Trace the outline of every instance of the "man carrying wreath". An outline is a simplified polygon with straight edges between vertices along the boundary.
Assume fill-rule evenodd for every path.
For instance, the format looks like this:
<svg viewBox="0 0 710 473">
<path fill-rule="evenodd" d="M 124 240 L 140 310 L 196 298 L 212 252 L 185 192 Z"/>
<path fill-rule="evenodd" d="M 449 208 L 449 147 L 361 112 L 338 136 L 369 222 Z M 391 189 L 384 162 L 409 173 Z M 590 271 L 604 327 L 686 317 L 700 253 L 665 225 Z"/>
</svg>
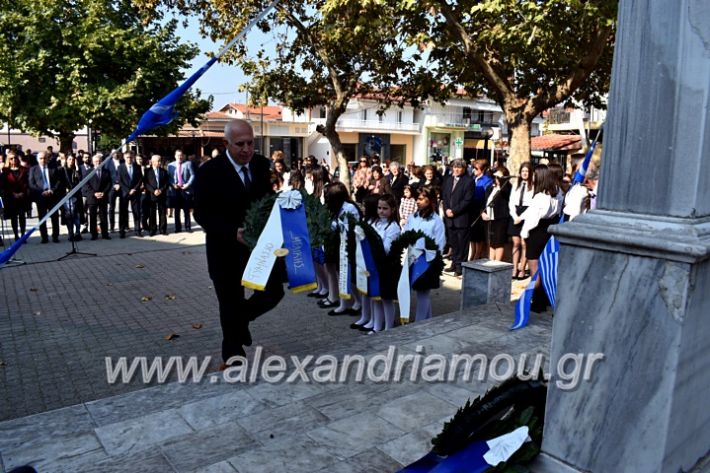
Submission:
<svg viewBox="0 0 710 473">
<path fill-rule="evenodd" d="M 241 284 L 241 279 L 250 256 L 250 251 L 243 238 L 246 211 L 252 203 L 273 192 L 270 183 L 270 161 L 263 156 L 254 154 L 254 133 L 250 124 L 243 120 L 231 120 L 225 127 L 224 144 L 226 149 L 224 153 L 200 166 L 197 171 L 194 182 L 194 217 L 206 233 L 206 250 L 209 275 L 213 282 L 219 305 L 220 321 L 223 334 L 222 351 L 223 367 L 236 363 L 229 358 L 245 355 L 244 347 L 252 344 L 249 322 L 275 307 L 284 296 L 282 271 L 273 271 L 264 291 L 256 291 L 249 299 L 245 299 L 244 288 Z"/>
</svg>

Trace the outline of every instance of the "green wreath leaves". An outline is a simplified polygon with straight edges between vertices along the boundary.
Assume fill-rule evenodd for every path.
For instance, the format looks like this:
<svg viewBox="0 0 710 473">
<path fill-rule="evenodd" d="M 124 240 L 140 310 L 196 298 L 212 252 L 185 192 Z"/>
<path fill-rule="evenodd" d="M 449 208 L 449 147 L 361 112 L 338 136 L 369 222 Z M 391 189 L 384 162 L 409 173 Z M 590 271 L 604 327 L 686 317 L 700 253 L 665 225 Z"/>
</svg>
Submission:
<svg viewBox="0 0 710 473">
<path fill-rule="evenodd" d="M 424 237 L 425 241 L 425 246 L 427 250 L 437 250 L 437 255 L 430 265 L 426 273 L 434 272 L 438 278 L 442 275 L 445 264 L 443 258 L 438 246 L 434 240 L 419 230 L 409 230 L 402 233 L 397 239 L 392 242 L 391 248 L 388 256 L 392 261 L 390 262 L 401 266 L 402 255 L 408 247 L 414 245 L 420 238 Z"/>
<path fill-rule="evenodd" d="M 330 217 L 326 208 L 321 204 L 320 200 L 301 189 L 299 191 L 303 198 L 303 204 L 305 207 L 308 229 L 310 238 L 311 248 L 318 248 L 324 244 L 326 237 L 330 232 Z M 245 228 L 244 239 L 250 249 L 254 249 L 257 243 L 258 239 L 265 227 L 278 194 L 270 194 L 253 203 L 247 211 L 244 224 Z"/>
</svg>

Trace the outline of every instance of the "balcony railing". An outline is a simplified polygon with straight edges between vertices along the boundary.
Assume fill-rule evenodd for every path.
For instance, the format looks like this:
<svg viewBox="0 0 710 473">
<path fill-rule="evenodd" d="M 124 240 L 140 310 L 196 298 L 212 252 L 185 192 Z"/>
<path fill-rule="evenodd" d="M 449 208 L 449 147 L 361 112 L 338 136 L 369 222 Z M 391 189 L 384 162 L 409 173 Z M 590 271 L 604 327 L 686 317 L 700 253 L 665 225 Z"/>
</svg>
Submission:
<svg viewBox="0 0 710 473">
<path fill-rule="evenodd" d="M 408 123 L 371 120 L 348 119 L 340 118 L 337 123 L 337 129 L 361 129 L 377 131 L 385 131 L 389 130 L 413 132 L 418 132 L 420 129 L 420 123 Z M 321 118 L 313 119 L 309 128 L 313 133 L 317 125 L 324 125 L 326 120 Z"/>
</svg>

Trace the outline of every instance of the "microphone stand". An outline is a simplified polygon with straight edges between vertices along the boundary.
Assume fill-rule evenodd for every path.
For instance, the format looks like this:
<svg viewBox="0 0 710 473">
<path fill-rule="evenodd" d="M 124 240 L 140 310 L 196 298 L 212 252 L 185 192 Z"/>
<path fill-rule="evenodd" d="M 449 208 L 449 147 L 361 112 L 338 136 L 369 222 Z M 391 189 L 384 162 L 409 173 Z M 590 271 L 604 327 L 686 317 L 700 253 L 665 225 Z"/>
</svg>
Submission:
<svg viewBox="0 0 710 473">
<path fill-rule="evenodd" d="M 62 261 L 65 259 L 75 256 L 97 256 L 97 253 L 80 252 L 76 243 L 76 240 L 81 234 L 80 230 L 79 232 L 75 234 L 73 238 L 70 238 L 71 244 L 71 250 L 64 255 L 56 259 L 56 261 Z M 75 218 L 74 211 L 75 213 L 75 207 L 70 197 L 70 199 L 67 202 L 68 206 L 66 218 L 71 218 L 72 220 L 68 225 L 74 225 L 73 219 Z"/>
</svg>

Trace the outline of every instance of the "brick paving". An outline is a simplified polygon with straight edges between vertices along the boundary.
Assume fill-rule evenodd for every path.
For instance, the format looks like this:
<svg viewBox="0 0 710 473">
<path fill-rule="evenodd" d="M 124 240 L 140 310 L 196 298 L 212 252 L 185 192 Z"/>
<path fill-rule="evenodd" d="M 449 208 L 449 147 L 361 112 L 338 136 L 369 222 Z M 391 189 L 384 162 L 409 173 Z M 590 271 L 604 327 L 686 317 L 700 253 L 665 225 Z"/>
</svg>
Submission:
<svg viewBox="0 0 710 473">
<path fill-rule="evenodd" d="M 39 237 L 34 235 L 19 256 L 30 264 L 0 269 L 0 421 L 112 396 L 143 388 L 141 383 L 109 385 L 106 380 L 105 357 L 212 356 L 213 368 L 218 366 L 221 336 L 215 296 L 206 269 L 203 232 L 198 231 L 151 238 L 130 237 L 122 241 L 115 237 L 110 241 L 81 242 L 80 250 L 97 253 L 98 257 L 77 257 L 54 262 L 69 249 L 63 233 L 63 244 L 39 244 Z M 304 295 L 288 294 L 281 305 L 252 324 L 254 340 L 273 354 L 298 354 L 337 345 L 341 340 L 364 338 L 363 334 L 346 328 L 354 319 L 350 317 L 329 317 Z M 459 310 L 460 281 L 446 276 L 442 288 L 433 294 L 435 315 Z M 165 337 L 173 333 L 180 337 L 168 342 Z M 193 329 L 192 324 L 203 324 L 201 329 Z"/>
</svg>

